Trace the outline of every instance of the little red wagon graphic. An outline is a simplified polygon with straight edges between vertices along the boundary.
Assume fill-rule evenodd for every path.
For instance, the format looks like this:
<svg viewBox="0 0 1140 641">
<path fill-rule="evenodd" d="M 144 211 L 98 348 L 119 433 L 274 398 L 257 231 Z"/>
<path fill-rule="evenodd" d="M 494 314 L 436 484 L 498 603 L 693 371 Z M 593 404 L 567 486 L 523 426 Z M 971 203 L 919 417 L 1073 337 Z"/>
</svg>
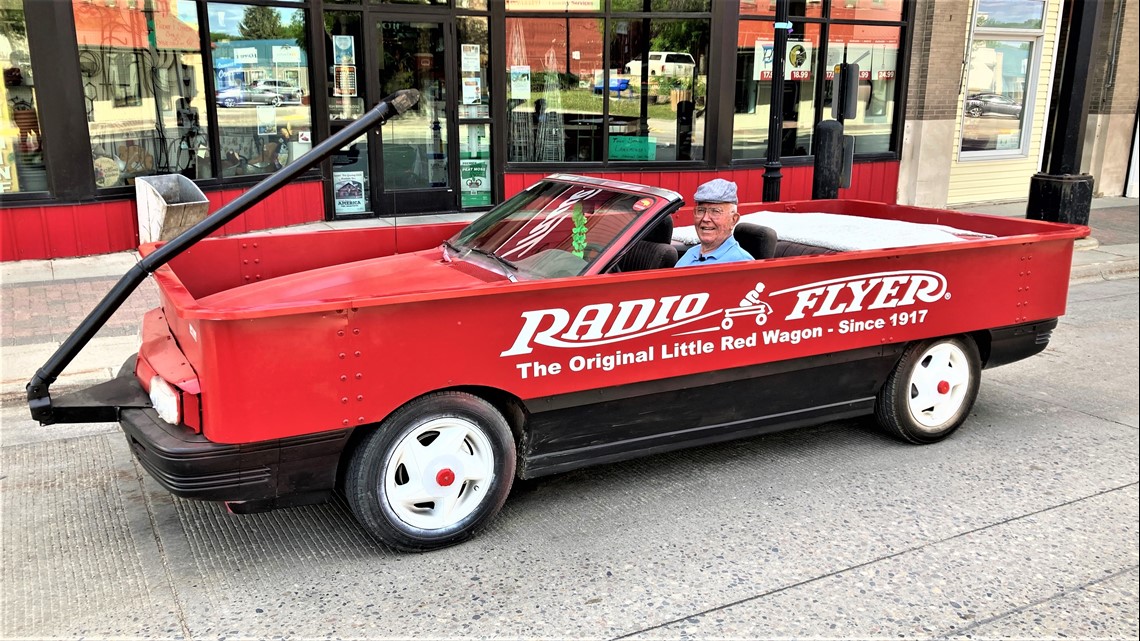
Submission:
<svg viewBox="0 0 1140 641">
<path fill-rule="evenodd" d="M 768 321 L 768 315 L 772 313 L 772 308 L 767 302 L 760 302 L 749 306 L 725 309 L 725 316 L 721 322 L 721 329 L 728 330 L 734 326 L 734 317 L 745 316 L 753 316 L 756 325 L 762 326 Z"/>
</svg>

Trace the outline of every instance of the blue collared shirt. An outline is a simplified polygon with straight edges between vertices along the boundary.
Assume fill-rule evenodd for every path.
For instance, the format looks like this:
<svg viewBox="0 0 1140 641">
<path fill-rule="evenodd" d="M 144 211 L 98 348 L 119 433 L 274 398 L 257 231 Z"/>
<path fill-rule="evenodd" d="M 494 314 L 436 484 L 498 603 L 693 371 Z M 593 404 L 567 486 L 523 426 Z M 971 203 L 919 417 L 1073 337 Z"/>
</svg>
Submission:
<svg viewBox="0 0 1140 641">
<path fill-rule="evenodd" d="M 700 245 L 692 246 L 679 260 L 675 266 L 680 267 L 707 264 L 718 264 L 742 261 L 750 261 L 754 258 L 740 247 L 739 243 L 731 235 L 723 244 L 711 253 L 702 255 Z"/>
</svg>

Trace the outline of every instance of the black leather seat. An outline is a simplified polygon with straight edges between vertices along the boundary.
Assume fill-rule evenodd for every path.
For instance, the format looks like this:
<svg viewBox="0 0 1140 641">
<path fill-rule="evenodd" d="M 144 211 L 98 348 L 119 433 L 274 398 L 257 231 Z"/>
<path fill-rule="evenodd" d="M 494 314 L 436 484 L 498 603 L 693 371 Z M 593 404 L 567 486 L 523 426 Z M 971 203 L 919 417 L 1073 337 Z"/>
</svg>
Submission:
<svg viewBox="0 0 1140 641">
<path fill-rule="evenodd" d="M 673 225 L 671 217 L 665 217 L 654 226 L 644 238 L 634 243 L 621 259 L 618 265 L 620 271 L 625 272 L 639 271 L 674 267 L 679 259 L 679 255 L 676 249 L 671 244 Z"/>
<path fill-rule="evenodd" d="M 742 248 L 758 260 L 772 258 L 776 255 L 777 237 L 775 230 L 765 226 L 744 222 L 737 224 L 733 232 L 734 237 Z"/>
</svg>

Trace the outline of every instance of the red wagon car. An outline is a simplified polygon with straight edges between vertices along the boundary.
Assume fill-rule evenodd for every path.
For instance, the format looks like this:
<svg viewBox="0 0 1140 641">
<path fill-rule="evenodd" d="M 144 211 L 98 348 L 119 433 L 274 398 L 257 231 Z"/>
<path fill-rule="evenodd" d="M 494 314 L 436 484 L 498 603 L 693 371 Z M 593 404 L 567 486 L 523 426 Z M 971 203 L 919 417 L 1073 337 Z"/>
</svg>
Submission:
<svg viewBox="0 0 1140 641">
<path fill-rule="evenodd" d="M 116 380 L 52 402 L 46 388 L 68 359 L 57 354 L 28 386 L 33 416 L 46 423 L 118 420 L 137 459 L 152 476 L 177 496 L 224 502 L 237 513 L 322 501 L 341 490 L 362 526 L 390 546 L 418 551 L 453 544 L 473 534 L 500 510 L 515 478 L 531 478 L 586 466 L 843 418 L 871 415 L 887 432 L 916 444 L 945 439 L 965 421 L 978 393 L 981 371 L 1043 351 L 1065 306 L 1074 239 L 1088 234 L 1085 227 L 855 201 L 774 202 L 736 229 L 754 261 L 673 269 L 687 216 L 680 195 L 664 189 L 558 174 L 538 183 L 468 225 L 428 225 L 203 239 L 154 269 L 162 304 L 143 318 L 143 344 Z M 102 307 L 76 333 L 89 335 L 111 313 Z M 137 280 L 164 247 L 146 244 Z M 872 248 L 850 244 L 863 228 Z"/>
</svg>

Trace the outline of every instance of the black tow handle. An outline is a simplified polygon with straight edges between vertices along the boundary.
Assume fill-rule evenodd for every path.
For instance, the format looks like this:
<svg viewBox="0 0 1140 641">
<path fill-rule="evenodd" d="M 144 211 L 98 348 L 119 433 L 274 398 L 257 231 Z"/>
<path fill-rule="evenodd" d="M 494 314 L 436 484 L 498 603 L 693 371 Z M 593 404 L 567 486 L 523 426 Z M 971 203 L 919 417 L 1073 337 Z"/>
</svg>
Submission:
<svg viewBox="0 0 1140 641">
<path fill-rule="evenodd" d="M 322 142 L 292 163 L 275 172 L 243 194 L 165 244 L 132 266 L 35 374 L 26 387 L 28 403 L 32 418 L 44 425 L 55 423 L 49 387 L 146 277 L 184 251 L 255 205 L 281 186 L 313 167 L 330 155 L 368 131 L 405 112 L 419 101 L 420 95 L 416 89 L 406 89 L 391 94 L 351 124 Z"/>
</svg>

